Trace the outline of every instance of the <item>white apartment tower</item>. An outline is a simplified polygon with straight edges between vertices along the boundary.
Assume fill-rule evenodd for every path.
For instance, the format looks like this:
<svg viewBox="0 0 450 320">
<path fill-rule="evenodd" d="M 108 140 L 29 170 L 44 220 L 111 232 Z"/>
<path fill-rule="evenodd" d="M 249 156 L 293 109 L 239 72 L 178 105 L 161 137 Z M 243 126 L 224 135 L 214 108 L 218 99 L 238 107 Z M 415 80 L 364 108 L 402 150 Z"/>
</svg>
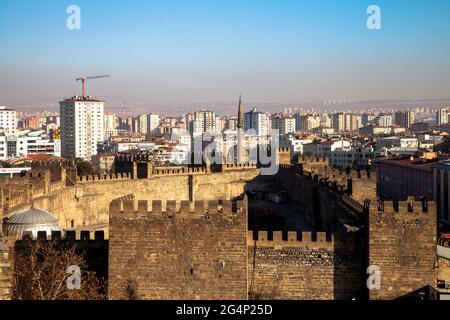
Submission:
<svg viewBox="0 0 450 320">
<path fill-rule="evenodd" d="M 160 115 L 151 113 L 147 115 L 147 132 L 150 133 L 154 133 L 159 126 L 160 122 Z"/>
<path fill-rule="evenodd" d="M 270 127 L 270 120 L 269 116 L 265 113 L 256 110 L 254 107 L 251 111 L 244 113 L 244 130 L 246 131 L 250 129 L 251 129 L 255 130 L 257 135 L 266 135 L 269 133 Z"/>
<path fill-rule="evenodd" d="M 294 116 L 286 115 L 281 115 L 277 114 L 272 117 L 271 122 L 271 129 L 278 129 L 280 134 L 295 133 L 296 131 L 296 123 L 295 118 Z"/>
<path fill-rule="evenodd" d="M 448 123 L 449 116 L 448 115 L 450 112 L 450 108 L 446 107 L 443 107 L 438 110 L 436 114 L 436 122 L 438 126 L 443 125 Z"/>
<path fill-rule="evenodd" d="M 98 100 L 88 96 L 76 96 L 60 102 L 61 132 L 61 152 L 63 157 L 70 158 L 80 158 L 91 161 L 91 157 L 97 154 L 97 144 L 104 142 L 104 101 Z"/>
<path fill-rule="evenodd" d="M 216 130 L 216 116 L 214 112 L 207 110 L 201 110 L 194 113 L 194 116 L 192 128 L 192 132 L 195 136 L 196 135 L 202 134 L 206 132 L 215 132 Z"/>
<path fill-rule="evenodd" d="M 148 115 L 146 114 L 140 114 L 138 117 L 139 121 L 138 132 L 143 134 L 147 134 L 149 130 L 148 129 Z"/>
<path fill-rule="evenodd" d="M 16 134 L 17 124 L 17 112 L 4 106 L 0 106 L 0 128 L 3 128 L 4 135 L 7 136 L 15 135 Z"/>
</svg>

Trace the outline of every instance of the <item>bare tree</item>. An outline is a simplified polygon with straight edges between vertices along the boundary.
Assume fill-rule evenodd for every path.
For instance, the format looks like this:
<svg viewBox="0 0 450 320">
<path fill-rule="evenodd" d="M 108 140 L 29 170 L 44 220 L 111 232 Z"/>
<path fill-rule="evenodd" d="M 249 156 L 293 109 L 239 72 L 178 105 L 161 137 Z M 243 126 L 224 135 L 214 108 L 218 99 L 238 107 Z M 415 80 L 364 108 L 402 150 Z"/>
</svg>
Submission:
<svg viewBox="0 0 450 320">
<path fill-rule="evenodd" d="M 106 299 L 106 281 L 97 276 L 95 272 L 88 269 L 86 262 L 82 256 L 77 254 L 75 246 L 62 245 L 60 242 L 36 241 L 29 240 L 15 247 L 11 256 L 13 267 L 13 299 L 24 300 L 91 300 Z M 69 289 L 66 282 L 71 274 L 67 272 L 68 267 L 73 265 L 78 266 L 81 271 L 81 281 L 79 289 Z"/>
</svg>

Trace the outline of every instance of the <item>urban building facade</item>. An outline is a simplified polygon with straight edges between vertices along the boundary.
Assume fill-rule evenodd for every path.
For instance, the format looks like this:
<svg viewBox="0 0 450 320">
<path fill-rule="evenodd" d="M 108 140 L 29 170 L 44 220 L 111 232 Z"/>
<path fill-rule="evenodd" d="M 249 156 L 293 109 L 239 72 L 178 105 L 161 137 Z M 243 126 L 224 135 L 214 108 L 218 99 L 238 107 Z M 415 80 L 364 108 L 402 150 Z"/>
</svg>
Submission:
<svg viewBox="0 0 450 320">
<path fill-rule="evenodd" d="M 17 130 L 17 113 L 16 111 L 6 107 L 7 106 L 0 106 L 0 128 L 3 128 L 3 132 L 6 136 L 10 136 L 15 134 Z"/>
<path fill-rule="evenodd" d="M 104 141 L 104 102 L 100 100 L 87 96 L 76 96 L 60 102 L 61 130 L 61 149 L 63 157 L 72 158 L 81 158 L 89 161 L 97 152 L 97 145 Z"/>
</svg>

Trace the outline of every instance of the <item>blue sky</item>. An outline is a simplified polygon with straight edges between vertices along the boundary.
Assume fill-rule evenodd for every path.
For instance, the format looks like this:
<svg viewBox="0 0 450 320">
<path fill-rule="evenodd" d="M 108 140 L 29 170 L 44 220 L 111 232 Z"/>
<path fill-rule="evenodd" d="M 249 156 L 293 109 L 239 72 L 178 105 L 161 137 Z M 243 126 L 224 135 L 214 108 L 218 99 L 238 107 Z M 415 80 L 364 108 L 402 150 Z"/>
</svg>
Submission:
<svg viewBox="0 0 450 320">
<path fill-rule="evenodd" d="M 450 0 L 368 0 L 228 0 L 176 1 L 112 0 L 36 1 L 0 0 L 0 74 L 0 104 L 11 104 L 23 98 L 44 97 L 62 97 L 77 93 L 79 89 L 73 78 L 80 75 L 111 74 L 112 78 L 92 81 L 88 88 L 92 94 L 103 96 L 127 96 L 147 98 L 151 100 L 191 102 L 231 100 L 241 91 L 251 101 L 306 100 L 318 100 L 338 98 L 371 99 L 417 99 L 450 97 Z M 366 29 L 366 8 L 372 4 L 380 5 L 382 30 L 371 30 Z M 66 29 L 67 8 L 72 3 L 81 8 L 81 30 Z"/>
</svg>

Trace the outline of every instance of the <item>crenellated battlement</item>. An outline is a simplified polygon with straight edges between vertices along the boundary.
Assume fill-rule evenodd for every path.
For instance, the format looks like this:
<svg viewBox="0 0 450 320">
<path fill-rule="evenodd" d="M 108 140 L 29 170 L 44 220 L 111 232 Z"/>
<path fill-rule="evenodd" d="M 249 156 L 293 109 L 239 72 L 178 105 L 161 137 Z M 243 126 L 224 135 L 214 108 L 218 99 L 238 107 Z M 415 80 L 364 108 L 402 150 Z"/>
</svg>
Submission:
<svg viewBox="0 0 450 320">
<path fill-rule="evenodd" d="M 81 175 L 77 176 L 77 182 L 95 181 L 104 180 L 118 180 L 131 179 L 132 175 L 129 173 L 113 173 L 115 174 L 95 175 Z"/>
<path fill-rule="evenodd" d="M 16 240 L 16 244 L 22 241 L 36 240 L 45 241 L 49 241 L 74 242 L 78 242 L 97 241 L 97 242 L 105 240 L 104 231 L 100 230 L 97 230 L 93 232 L 88 230 L 82 230 L 78 233 L 75 231 L 72 230 L 68 231 L 63 232 L 59 231 L 52 231 L 50 235 L 45 231 L 37 231 L 37 237 L 33 238 L 33 235 L 31 231 L 23 231 L 21 239 Z"/>
<path fill-rule="evenodd" d="M 352 179 L 357 180 L 372 180 L 376 179 L 376 174 L 373 173 L 369 171 L 363 170 L 360 171 L 352 170 L 349 175 Z"/>
<path fill-rule="evenodd" d="M 279 168 L 285 169 L 289 169 L 294 168 L 293 165 L 289 164 L 281 163 L 279 164 Z"/>
<path fill-rule="evenodd" d="M 227 170 L 242 169 L 254 169 L 258 168 L 257 164 L 255 163 L 248 163 L 236 164 L 232 164 L 226 163 L 228 164 L 224 164 L 223 167 L 224 168 Z"/>
<path fill-rule="evenodd" d="M 436 241 L 437 225 L 435 202 L 417 201 L 411 197 L 404 201 L 395 202 L 386 201 L 367 200 L 365 205 L 369 208 L 368 227 L 368 265 L 378 265 L 383 274 L 383 281 L 379 290 L 369 290 L 369 299 L 395 299 L 427 285 L 436 286 Z"/>
<path fill-rule="evenodd" d="M 206 167 L 202 166 L 203 167 L 154 167 L 152 171 L 152 176 L 172 175 L 195 174 L 206 174 L 207 172 Z"/>
<path fill-rule="evenodd" d="M 435 202 L 429 202 L 417 201 L 410 197 L 405 201 L 400 201 L 396 202 L 392 201 L 380 201 L 372 200 L 370 201 L 369 210 L 370 213 L 394 213 L 398 216 L 402 216 L 404 218 L 416 218 L 418 217 L 432 219 L 436 216 L 436 212 Z"/>
<path fill-rule="evenodd" d="M 175 217 L 186 218 L 209 218 L 216 215 L 225 217 L 229 217 L 243 214 L 246 215 L 247 209 L 247 199 L 235 201 L 227 200 L 215 200 L 205 201 L 201 200 L 192 202 L 187 200 L 183 200 L 179 202 L 172 200 L 164 202 L 160 200 L 153 200 L 153 201 L 129 199 L 130 200 L 120 199 L 111 201 L 109 209 L 111 219 L 137 219 L 149 217 L 162 217 L 171 218 Z"/>
<path fill-rule="evenodd" d="M 60 159 L 56 160 L 31 160 L 30 164 L 32 168 L 39 167 L 75 167 L 75 160 L 69 159 Z"/>
<path fill-rule="evenodd" d="M 272 240 L 269 240 L 269 235 L 267 231 L 259 231 L 257 234 L 252 231 L 248 231 L 247 240 L 248 245 L 253 245 L 267 247 L 279 246 L 286 247 L 308 247 L 330 249 L 334 249 L 334 239 L 333 235 L 327 234 L 324 232 L 317 232 L 313 238 L 313 232 L 305 232 L 287 231 L 287 238 L 283 239 L 283 231 L 273 231 Z"/>
<path fill-rule="evenodd" d="M 343 192 L 347 191 L 347 178 L 346 180 L 344 176 L 338 176 L 319 173 L 309 172 L 302 172 L 301 174 L 305 177 L 314 181 L 316 184 L 334 191 Z"/>
<path fill-rule="evenodd" d="M 247 245 L 255 247 L 269 247 L 275 249 L 302 248 L 311 249 L 318 249 L 329 250 L 335 252 L 339 251 L 340 254 L 348 252 L 353 252 L 363 249 L 365 244 L 356 236 L 345 234 L 335 234 L 323 232 L 316 232 L 304 231 L 300 232 L 294 231 L 289 231 L 283 234 L 283 231 L 274 231 L 269 233 L 268 231 L 259 231 L 256 233 L 252 231 L 247 231 Z"/>
<path fill-rule="evenodd" d="M 322 157 L 304 156 L 299 156 L 298 159 L 298 163 L 301 164 L 330 164 L 330 158 L 326 157 Z"/>
</svg>

